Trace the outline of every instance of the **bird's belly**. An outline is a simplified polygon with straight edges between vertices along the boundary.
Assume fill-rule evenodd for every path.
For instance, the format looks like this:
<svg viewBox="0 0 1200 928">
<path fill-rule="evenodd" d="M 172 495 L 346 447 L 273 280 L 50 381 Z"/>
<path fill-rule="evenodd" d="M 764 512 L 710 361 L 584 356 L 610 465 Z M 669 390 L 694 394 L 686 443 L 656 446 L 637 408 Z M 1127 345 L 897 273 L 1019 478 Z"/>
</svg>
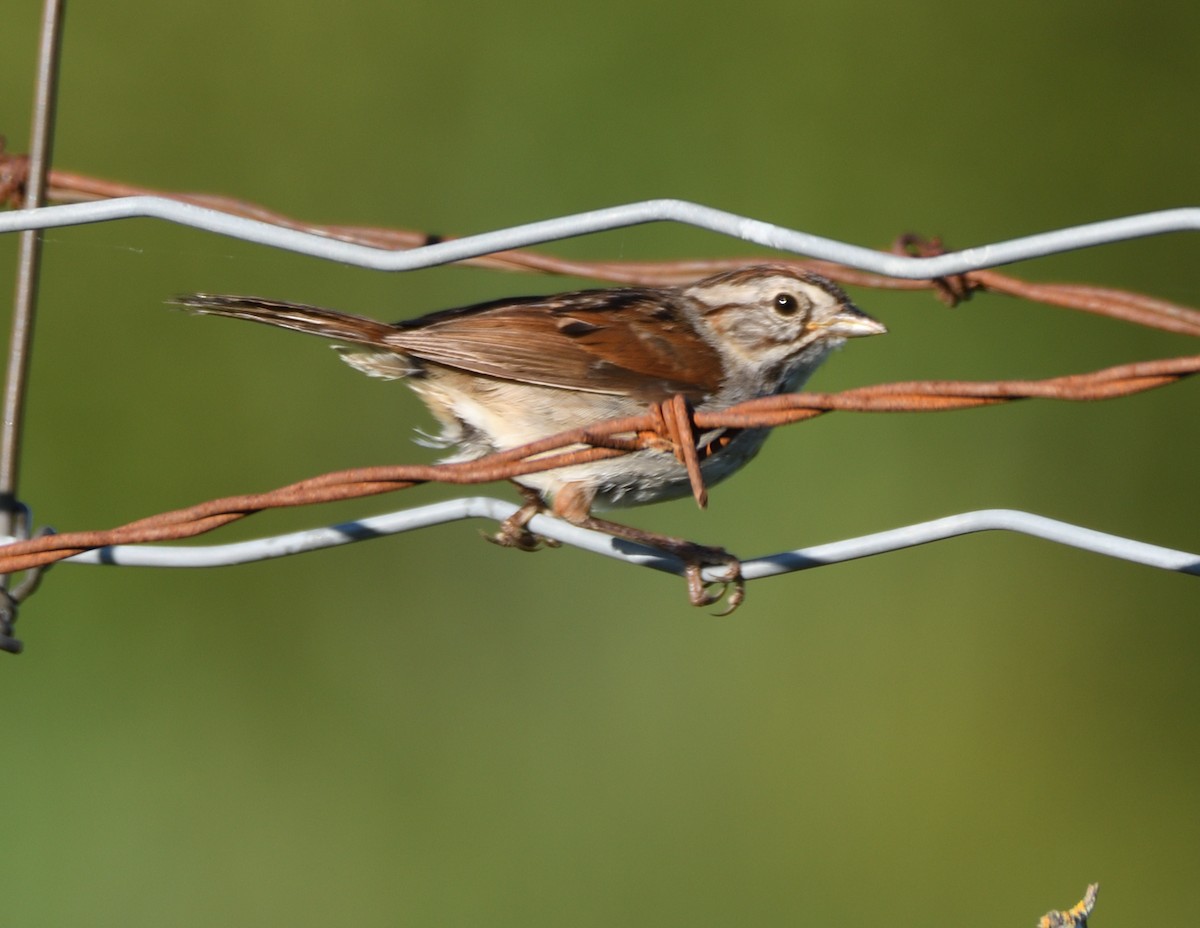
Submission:
<svg viewBox="0 0 1200 928">
<path fill-rule="evenodd" d="M 516 482 L 539 492 L 543 497 L 552 498 L 566 483 L 580 483 L 595 490 L 593 508 L 601 510 L 627 507 L 691 496 L 692 490 L 686 468 L 673 454 L 664 451 L 644 450 L 618 457 L 516 477 Z M 769 433 L 768 429 L 748 429 L 738 432 L 730 443 L 701 461 L 701 472 L 706 486 L 710 487 L 720 482 L 750 461 L 760 449 Z"/>
<path fill-rule="evenodd" d="M 445 427 L 439 443 L 459 449 L 448 461 L 472 460 L 492 452 L 520 446 L 569 429 L 646 412 L 646 404 L 624 396 L 594 394 L 466 376 L 447 371 L 427 379 L 409 382 Z M 618 508 L 689 496 L 692 488 L 685 467 L 672 453 L 647 449 L 616 457 L 514 477 L 514 481 L 551 500 L 565 484 L 582 484 L 597 509 Z M 701 461 L 701 470 L 706 486 L 715 485 L 751 460 L 762 446 L 770 429 L 745 429 L 737 431 L 731 441 Z M 701 446 L 724 430 L 718 430 L 702 437 Z M 565 450 L 583 450 L 581 445 Z"/>
</svg>

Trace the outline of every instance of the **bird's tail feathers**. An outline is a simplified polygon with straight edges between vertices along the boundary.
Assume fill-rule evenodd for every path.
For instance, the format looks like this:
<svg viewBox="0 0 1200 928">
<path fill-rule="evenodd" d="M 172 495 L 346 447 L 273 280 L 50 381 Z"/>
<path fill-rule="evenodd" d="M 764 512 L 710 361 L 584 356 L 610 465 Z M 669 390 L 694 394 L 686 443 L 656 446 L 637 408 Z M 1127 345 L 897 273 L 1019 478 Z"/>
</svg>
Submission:
<svg viewBox="0 0 1200 928">
<path fill-rule="evenodd" d="M 244 296 L 207 294 L 199 293 L 178 297 L 171 302 L 198 314 L 213 315 L 247 320 L 301 332 L 352 344 L 380 346 L 386 336 L 394 330 L 392 326 L 369 318 L 308 305 Z"/>
</svg>

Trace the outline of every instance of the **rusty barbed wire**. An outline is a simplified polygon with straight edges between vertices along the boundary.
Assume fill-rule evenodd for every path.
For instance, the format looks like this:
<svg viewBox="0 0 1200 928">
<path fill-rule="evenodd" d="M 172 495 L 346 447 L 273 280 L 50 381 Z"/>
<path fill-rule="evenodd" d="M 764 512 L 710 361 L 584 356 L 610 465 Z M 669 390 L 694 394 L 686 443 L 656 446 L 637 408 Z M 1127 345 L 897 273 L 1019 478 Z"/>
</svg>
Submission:
<svg viewBox="0 0 1200 928">
<path fill-rule="evenodd" d="M 896 278 L 817 259 L 782 258 L 777 263 L 816 271 L 843 284 L 882 289 L 931 290 L 952 306 L 981 291 L 998 293 L 1062 308 L 1087 312 L 1165 331 L 1200 337 L 1200 311 L 1171 302 L 1122 289 L 1065 283 L 1035 283 L 992 270 L 975 270 L 949 278 L 922 280 Z M 47 198 L 58 203 L 78 203 L 133 196 L 158 196 L 344 242 L 384 249 L 406 250 L 454 240 L 455 236 L 409 230 L 306 222 L 251 202 L 222 195 L 171 192 L 54 169 L 49 174 Z M 659 286 L 683 283 L 759 261 L 752 257 L 652 262 L 598 261 L 575 260 L 519 249 L 460 259 L 454 263 L 495 270 L 583 277 L 614 283 Z M 19 202 L 27 175 L 28 155 L 7 153 L 0 136 L 0 204 Z M 891 251 L 924 258 L 945 253 L 940 240 L 904 235 L 893 246 Z"/>
<path fill-rule="evenodd" d="M 537 471 L 583 463 L 651 447 L 670 447 L 682 456 L 681 441 L 695 446 L 695 431 L 775 426 L 807 420 L 835 411 L 872 412 L 933 412 L 1000 404 L 1030 398 L 1082 401 L 1114 398 L 1161 387 L 1200 371 L 1200 355 L 1115 366 L 1092 372 L 1040 380 L 960 381 L 926 381 L 875 385 L 834 393 L 787 394 L 752 400 L 723 410 L 689 412 L 681 422 L 677 406 L 575 429 L 469 462 L 425 465 L 396 465 L 351 469 L 318 476 L 262 493 L 233 496 L 147 517 L 107 531 L 73 532 L 21 541 L 0 547 L 0 572 L 12 573 L 51 563 L 100 547 L 181 539 L 197 536 L 266 509 L 307 505 L 377 495 L 433 481 L 459 485 L 487 483 Z M 703 486 L 692 484 L 699 500 Z"/>
</svg>

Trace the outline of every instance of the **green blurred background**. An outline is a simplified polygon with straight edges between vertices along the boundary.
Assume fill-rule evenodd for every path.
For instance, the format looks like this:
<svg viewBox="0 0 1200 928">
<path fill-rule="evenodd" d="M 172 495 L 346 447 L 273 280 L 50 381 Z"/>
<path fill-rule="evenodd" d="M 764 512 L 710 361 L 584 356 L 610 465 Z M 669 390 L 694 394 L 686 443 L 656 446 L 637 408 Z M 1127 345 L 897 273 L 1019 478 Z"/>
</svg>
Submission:
<svg viewBox="0 0 1200 928">
<path fill-rule="evenodd" d="M 273 563 L 196 572 L 58 566 L 20 615 L 26 655 L 0 660 L 5 925 L 770 925 L 804 923 L 1026 926 L 1102 881 L 1098 926 L 1132 923 L 1188 910 L 1200 849 L 1197 581 L 1007 534 L 972 537 L 756 584 L 732 619 L 688 607 L 681 582 L 565 549 L 529 556 L 483 544 L 476 525 L 460 524 Z M 155 187 L 233 194 L 306 219 L 465 233 L 648 197 L 676 196 L 874 247 L 914 229 L 962 246 L 1133 212 L 1198 203 L 1198 5 L 1024 0 L 1003 5 L 750 2 L 707 11 L 617 0 L 603 5 L 215 2 L 191 5 L 115 0 L 68 10 L 56 153 L 59 167 Z M 408 439 L 428 419 L 405 388 L 361 378 L 313 339 L 165 311 L 163 299 L 191 290 L 259 293 L 396 319 L 475 300 L 586 285 L 453 267 L 392 276 L 305 259 L 146 220 L 49 232 L 21 488 L 40 524 L 97 529 L 219 495 L 264 489 L 331 469 L 431 459 Z M 630 521 L 757 555 L 987 506 L 1017 508 L 1196 551 L 1197 382 L 1093 406 L 1043 403 L 929 416 L 834 416 L 778 432 L 752 470 L 719 487 L 706 514 L 686 501 L 638 510 Z M 949 312 L 929 296 L 854 291 L 892 334 L 852 345 L 813 381 L 818 390 L 909 378 L 1042 377 L 1197 351 L 1187 339 L 989 295 Z M 1200 305 L 1194 236 L 1175 235 L 1032 262 L 1012 270 L 1031 279 L 1090 281 Z M 717 236 L 663 223 L 546 247 L 564 256 L 649 259 L 766 254 Z M 13 151 L 26 150 L 38 3 L 9 3 L 0 62 L 0 127 Z M 212 540 L 252 537 L 455 495 L 425 490 L 314 511 L 263 515 Z M 0 236 L 0 295 L 10 291 L 17 241 Z"/>
</svg>

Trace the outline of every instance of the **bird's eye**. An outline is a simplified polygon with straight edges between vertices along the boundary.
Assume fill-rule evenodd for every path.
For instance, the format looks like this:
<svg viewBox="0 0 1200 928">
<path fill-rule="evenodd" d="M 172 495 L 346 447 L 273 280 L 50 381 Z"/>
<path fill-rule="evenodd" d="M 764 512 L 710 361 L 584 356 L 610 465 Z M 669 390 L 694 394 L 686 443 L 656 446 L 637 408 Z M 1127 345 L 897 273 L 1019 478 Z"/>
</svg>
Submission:
<svg viewBox="0 0 1200 928">
<path fill-rule="evenodd" d="M 795 296 L 789 293 L 779 293 L 774 298 L 773 303 L 776 311 L 783 315 L 792 315 L 798 310 L 799 306 L 798 302 Z"/>
</svg>

